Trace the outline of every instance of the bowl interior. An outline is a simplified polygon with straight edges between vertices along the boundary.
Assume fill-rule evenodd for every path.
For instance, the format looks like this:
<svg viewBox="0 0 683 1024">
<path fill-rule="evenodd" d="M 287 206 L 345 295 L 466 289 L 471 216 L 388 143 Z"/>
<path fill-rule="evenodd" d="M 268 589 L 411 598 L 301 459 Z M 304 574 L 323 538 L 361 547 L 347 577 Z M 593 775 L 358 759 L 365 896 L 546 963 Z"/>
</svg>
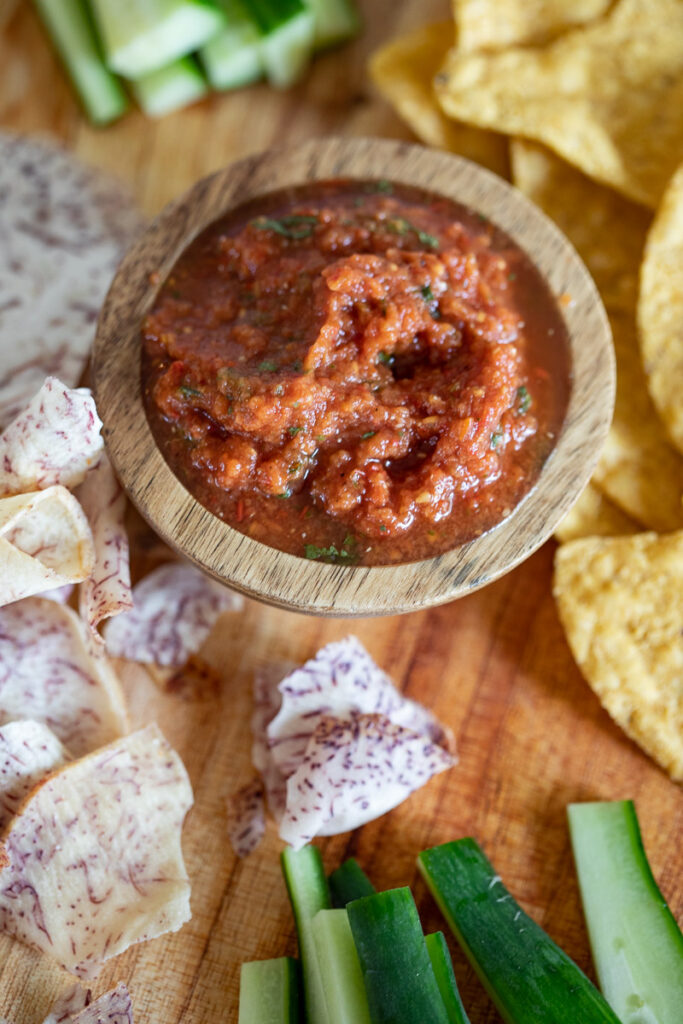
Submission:
<svg viewBox="0 0 683 1024">
<path fill-rule="evenodd" d="M 198 182 L 187 194 L 165 208 L 126 255 L 111 286 L 99 320 L 93 355 L 93 383 L 109 454 L 122 483 L 134 503 L 167 542 L 218 579 L 247 594 L 287 608 L 316 614 L 367 615 L 404 612 L 448 601 L 492 581 L 522 561 L 545 541 L 590 478 L 611 420 L 614 398 L 615 371 L 609 326 L 597 290 L 581 260 L 557 227 L 522 195 L 492 173 L 462 158 L 390 140 L 329 138 L 248 158 Z M 232 208 L 272 191 L 328 178 L 385 179 L 442 194 L 481 213 L 506 232 L 529 255 L 556 296 L 571 296 L 571 301 L 558 306 L 568 332 L 572 378 L 568 407 L 562 432 L 535 485 L 509 517 L 487 533 L 440 556 L 411 564 L 366 567 L 323 564 L 281 552 L 239 533 L 198 503 L 175 477 L 155 443 L 143 406 L 140 375 L 140 325 L 180 253 L 207 225 Z"/>
</svg>

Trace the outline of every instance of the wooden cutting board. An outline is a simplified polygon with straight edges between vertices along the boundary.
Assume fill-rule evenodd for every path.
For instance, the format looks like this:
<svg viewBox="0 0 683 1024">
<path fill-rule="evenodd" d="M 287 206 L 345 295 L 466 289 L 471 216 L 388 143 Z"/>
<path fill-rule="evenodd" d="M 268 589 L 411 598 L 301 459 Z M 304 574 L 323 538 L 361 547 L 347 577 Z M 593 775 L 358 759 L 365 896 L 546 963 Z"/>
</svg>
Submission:
<svg viewBox="0 0 683 1024">
<path fill-rule="evenodd" d="M 349 621 L 305 618 L 249 602 L 242 614 L 223 617 L 208 644 L 208 654 L 222 675 L 220 691 L 195 701 L 163 694 L 143 668 L 120 665 L 135 725 L 155 718 L 188 766 L 196 798 L 182 840 L 192 884 L 192 920 L 177 934 L 134 948 L 105 969 L 93 987 L 96 995 L 123 979 L 133 994 L 137 1024 L 236 1022 L 240 962 L 295 952 L 294 929 L 278 865 L 279 841 L 271 825 L 261 847 L 245 861 L 235 859 L 226 840 L 225 796 L 250 777 L 248 721 L 252 670 L 256 662 L 283 657 L 302 662 L 324 643 L 353 631 L 408 695 L 425 703 L 456 732 L 461 763 L 393 812 L 356 833 L 321 843 L 329 869 L 353 853 L 380 887 L 413 884 L 426 929 L 444 926 L 415 869 L 415 855 L 423 847 L 468 834 L 477 836 L 515 896 L 585 970 L 592 972 L 566 826 L 565 804 L 575 800 L 635 798 L 652 867 L 675 914 L 683 915 L 683 809 L 680 790 L 613 724 L 583 680 L 568 650 L 550 592 L 554 544 L 548 544 L 514 573 L 458 603 L 401 618 Z M 411 137 L 384 104 L 373 96 L 364 73 L 367 54 L 392 34 L 446 14 L 446 0 L 364 0 L 366 29 L 358 43 L 318 59 L 305 84 L 283 95 L 261 86 L 230 96 L 216 97 L 155 124 L 133 112 L 112 128 L 97 132 L 84 122 L 28 3 L 20 4 L 0 39 L 0 127 L 60 137 L 84 158 L 129 180 L 146 212 L 152 214 L 201 175 L 271 143 L 330 132 Z M 45 958 L 4 937 L 0 941 L 0 1013 L 16 1024 L 37 1024 L 71 979 Z M 455 969 L 473 1024 L 500 1020 L 459 950 L 453 945 Z M 133 565 L 139 573 L 155 554 L 153 537 L 138 530 Z"/>
</svg>

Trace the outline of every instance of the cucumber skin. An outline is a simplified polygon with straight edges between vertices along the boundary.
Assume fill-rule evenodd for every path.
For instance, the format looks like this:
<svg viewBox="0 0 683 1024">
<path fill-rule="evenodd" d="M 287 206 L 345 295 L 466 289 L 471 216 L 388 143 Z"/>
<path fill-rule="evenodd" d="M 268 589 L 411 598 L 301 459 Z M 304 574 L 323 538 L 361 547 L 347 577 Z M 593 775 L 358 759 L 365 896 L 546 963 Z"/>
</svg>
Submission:
<svg viewBox="0 0 683 1024">
<path fill-rule="evenodd" d="M 363 975 L 372 1024 L 449 1024 L 449 1020 L 432 967 L 412 894 L 407 887 L 378 893 L 349 903 L 347 912 Z"/>
<path fill-rule="evenodd" d="M 366 896 L 373 895 L 376 891 L 370 880 L 354 858 L 349 858 L 328 877 L 333 907 L 338 908 L 345 908 L 350 901 Z"/>
<path fill-rule="evenodd" d="M 241 969 L 239 1015 L 238 1024 L 300 1024 L 300 978 L 298 962 L 289 956 L 276 959 L 243 963 Z"/>
<path fill-rule="evenodd" d="M 418 856 L 418 867 L 448 923 L 506 1024 L 599 1024 L 621 1024 L 607 1002 L 579 968 L 521 908 L 506 889 L 474 839 L 466 838 L 425 851 Z"/>
<path fill-rule="evenodd" d="M 281 853 L 281 865 L 296 924 L 299 946 L 299 953 L 302 966 L 304 998 L 307 1024 L 328 1024 L 327 1006 L 322 986 L 315 942 L 312 931 L 312 919 L 319 910 L 331 908 L 329 889 L 319 849 L 312 846 L 305 846 L 297 852 L 288 847 Z"/>
<path fill-rule="evenodd" d="M 589 938 L 601 989 L 623 1024 L 679 1024 L 683 1016 L 683 935 L 659 889 L 648 862 L 633 800 L 572 804 L 567 809 L 572 843 Z"/>
<path fill-rule="evenodd" d="M 444 934 L 440 931 L 426 936 L 425 941 L 437 981 L 448 1015 L 450 1024 L 470 1024 L 459 993 L 450 955 Z"/>
</svg>

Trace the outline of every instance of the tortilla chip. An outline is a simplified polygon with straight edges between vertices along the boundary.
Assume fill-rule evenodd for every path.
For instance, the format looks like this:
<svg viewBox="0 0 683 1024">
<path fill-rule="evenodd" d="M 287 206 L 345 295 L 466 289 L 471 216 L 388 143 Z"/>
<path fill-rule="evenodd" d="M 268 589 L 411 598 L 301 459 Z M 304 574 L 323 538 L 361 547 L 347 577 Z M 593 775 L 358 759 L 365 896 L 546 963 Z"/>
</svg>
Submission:
<svg viewBox="0 0 683 1024">
<path fill-rule="evenodd" d="M 424 143 L 460 154 L 504 176 L 508 174 L 507 141 L 500 135 L 454 123 L 443 114 L 436 101 L 432 84 L 433 76 L 444 60 L 453 39 L 453 26 L 450 21 L 426 26 L 392 41 L 374 54 L 369 65 L 370 75 L 380 92 Z"/>
<path fill-rule="evenodd" d="M 453 0 L 453 10 L 457 31 L 457 46 L 463 51 L 469 52 L 481 49 L 502 49 L 506 47 L 545 43 L 567 29 L 590 21 L 606 12 L 613 0 L 516 0 Z"/>
<path fill-rule="evenodd" d="M 70 389 L 55 377 L 48 377 L 30 403 L 4 431 L 0 437 L 0 497 L 43 489 L 56 484 L 71 488 L 81 483 L 87 471 L 97 463 L 103 451 L 103 442 L 100 432 L 102 426 L 90 391 L 86 388 Z"/>
<path fill-rule="evenodd" d="M 114 473 L 106 454 L 102 453 L 96 467 L 89 471 L 76 493 L 90 524 L 93 537 L 95 560 L 91 575 L 82 584 L 79 595 L 79 611 L 88 624 L 95 639 L 101 641 L 97 626 L 104 620 L 132 608 L 128 539 L 124 521 L 126 506 L 125 494 Z"/>
<path fill-rule="evenodd" d="M 648 236 L 641 272 L 638 318 L 641 352 L 651 396 L 672 441 L 683 454 L 683 165 L 681 165 L 667 188 Z"/>
<path fill-rule="evenodd" d="M 72 754 L 79 756 L 106 744 L 126 731 L 127 719 L 123 697 L 117 678 L 106 656 L 89 642 L 89 633 L 79 617 L 69 608 L 41 598 L 29 598 L 0 609 L 0 724 L 26 718 L 46 723 Z"/>
<path fill-rule="evenodd" d="M 675 780 L 683 781 L 683 530 L 664 536 L 648 533 L 622 538 L 595 538 L 574 541 L 559 548 L 555 559 L 554 592 L 567 637 L 576 661 L 608 712 L 629 736 L 661 764 Z"/>
<path fill-rule="evenodd" d="M 133 609 L 105 623 L 104 636 L 108 651 L 114 656 L 142 663 L 168 667 L 180 667 L 200 648 L 223 612 L 240 610 L 243 605 L 242 596 L 213 580 L 189 563 L 172 562 L 161 566 L 142 579 L 133 589 Z"/>
<path fill-rule="evenodd" d="M 647 205 L 655 207 L 680 159 L 683 148 L 683 7 L 679 0 L 620 0 L 606 17 L 569 32 L 542 48 L 516 47 L 502 52 L 467 54 L 453 48 L 435 80 L 436 95 L 446 115 L 485 128 L 538 139 L 590 176 Z"/>
<path fill-rule="evenodd" d="M 86 518 L 78 502 L 64 487 L 54 486 L 45 490 L 0 499 L 0 605 L 5 605 L 36 594 L 86 579 L 94 566 L 94 549 L 92 535 Z"/>
<path fill-rule="evenodd" d="M 18 414 L 49 373 L 58 376 L 72 387 L 78 383 L 88 356 L 99 310 L 121 255 L 142 223 L 128 190 L 101 171 L 84 166 L 72 153 L 55 145 L 23 136 L 0 132 L 0 302 L 0 426 L 4 426 Z"/>
<path fill-rule="evenodd" d="M 630 535 L 639 532 L 640 526 L 607 498 L 595 484 L 589 483 L 573 506 L 554 531 L 554 535 L 559 542 L 563 543 L 585 537 Z"/>
<path fill-rule="evenodd" d="M 613 423 L 593 478 L 609 498 L 637 522 L 663 532 L 683 527 L 683 460 L 673 448 L 649 398 L 641 363 L 635 324 L 638 267 L 649 221 L 646 211 L 592 181 L 548 151 L 536 145 L 515 141 L 512 146 L 513 182 L 536 203 L 564 230 L 587 264 L 603 296 L 612 327 L 617 365 L 617 394 Z"/>
<path fill-rule="evenodd" d="M 649 397 L 641 362 L 635 323 L 630 315 L 610 314 L 617 364 L 617 391 L 614 418 L 593 477 L 605 493 L 628 514 L 648 528 L 663 532 L 680 528 L 683 524 L 683 458 L 671 445 Z"/>
<path fill-rule="evenodd" d="M 154 724 L 61 768 L 31 792 L 0 842 L 0 929 L 56 959 L 66 969 L 82 978 L 95 976 L 104 962 L 136 943 L 180 928 L 190 918 L 190 885 L 183 861 L 180 840 L 184 818 L 192 803 L 192 789 L 184 765 Z"/>
<path fill-rule="evenodd" d="M 588 178 L 544 147 L 522 140 L 512 140 L 510 148 L 513 183 L 554 220 L 574 245 L 594 278 L 608 311 L 633 312 L 636 303 L 639 267 L 651 216 L 647 210 Z"/>
</svg>

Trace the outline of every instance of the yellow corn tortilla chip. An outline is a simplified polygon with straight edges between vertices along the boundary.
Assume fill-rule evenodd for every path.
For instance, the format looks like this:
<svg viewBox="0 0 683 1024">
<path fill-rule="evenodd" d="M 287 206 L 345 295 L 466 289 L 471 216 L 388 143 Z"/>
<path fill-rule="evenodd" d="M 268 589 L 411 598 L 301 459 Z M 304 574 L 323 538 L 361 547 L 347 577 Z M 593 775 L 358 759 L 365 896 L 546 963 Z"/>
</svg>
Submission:
<svg viewBox="0 0 683 1024">
<path fill-rule="evenodd" d="M 675 780 L 683 780 L 683 530 L 662 537 L 650 532 L 622 538 L 594 538 L 579 540 L 560 546 L 555 557 L 554 592 L 566 634 L 576 661 L 605 708 L 626 733 L 665 768 Z"/>
<path fill-rule="evenodd" d="M 55 485 L 44 490 L 0 499 L 0 605 L 8 604 L 26 597 L 86 579 L 92 571 L 94 563 L 94 544 L 89 524 L 80 505 L 67 489 L 60 485 Z"/>
<path fill-rule="evenodd" d="M 510 145 L 512 177 L 513 183 L 552 218 L 576 248 L 593 276 L 608 310 L 633 312 L 636 303 L 639 266 L 652 215 L 647 210 L 610 189 L 591 180 L 541 145 L 516 138 Z"/>
<path fill-rule="evenodd" d="M 615 188 L 638 202 L 655 207 L 683 153 L 683 4 L 678 0 L 620 0 L 607 16 L 566 33 L 544 47 L 516 47 L 500 52 L 467 54 L 453 48 L 435 80 L 436 95 L 446 115 L 485 128 L 542 141 L 593 178 Z"/>
<path fill-rule="evenodd" d="M 453 26 L 450 21 L 426 26 L 419 30 L 394 40 L 374 54 L 369 65 L 369 72 L 377 88 L 422 141 L 427 144 L 460 154 L 504 176 L 508 173 L 507 141 L 500 135 L 453 122 L 444 115 L 435 99 L 432 82 L 435 73 L 443 61 L 453 40 Z"/>
<path fill-rule="evenodd" d="M 673 443 L 683 454 L 683 163 L 674 176 L 663 198 L 648 237 L 641 272 L 638 318 L 641 352 L 651 397 Z"/>
<path fill-rule="evenodd" d="M 589 483 L 575 503 L 556 529 L 554 535 L 559 542 L 563 543 L 585 537 L 630 535 L 639 531 L 640 526 L 607 498 L 605 494 L 593 483 Z"/>
<path fill-rule="evenodd" d="M 588 22 L 606 12 L 613 0 L 506 0 L 453 0 L 453 12 L 457 30 L 457 46 L 464 51 L 487 49 L 495 50 L 513 46 L 543 43 L 569 28 Z"/>
<path fill-rule="evenodd" d="M 617 365 L 617 394 L 613 423 L 593 478 L 609 498 L 643 526 L 663 532 L 683 527 L 683 459 L 671 445 L 649 396 L 640 358 L 635 322 L 638 269 L 649 222 L 647 211 L 591 180 L 542 147 L 517 140 L 512 145 L 513 182 L 557 223 L 576 247 L 594 277 L 606 306 L 612 327 Z"/>
</svg>

